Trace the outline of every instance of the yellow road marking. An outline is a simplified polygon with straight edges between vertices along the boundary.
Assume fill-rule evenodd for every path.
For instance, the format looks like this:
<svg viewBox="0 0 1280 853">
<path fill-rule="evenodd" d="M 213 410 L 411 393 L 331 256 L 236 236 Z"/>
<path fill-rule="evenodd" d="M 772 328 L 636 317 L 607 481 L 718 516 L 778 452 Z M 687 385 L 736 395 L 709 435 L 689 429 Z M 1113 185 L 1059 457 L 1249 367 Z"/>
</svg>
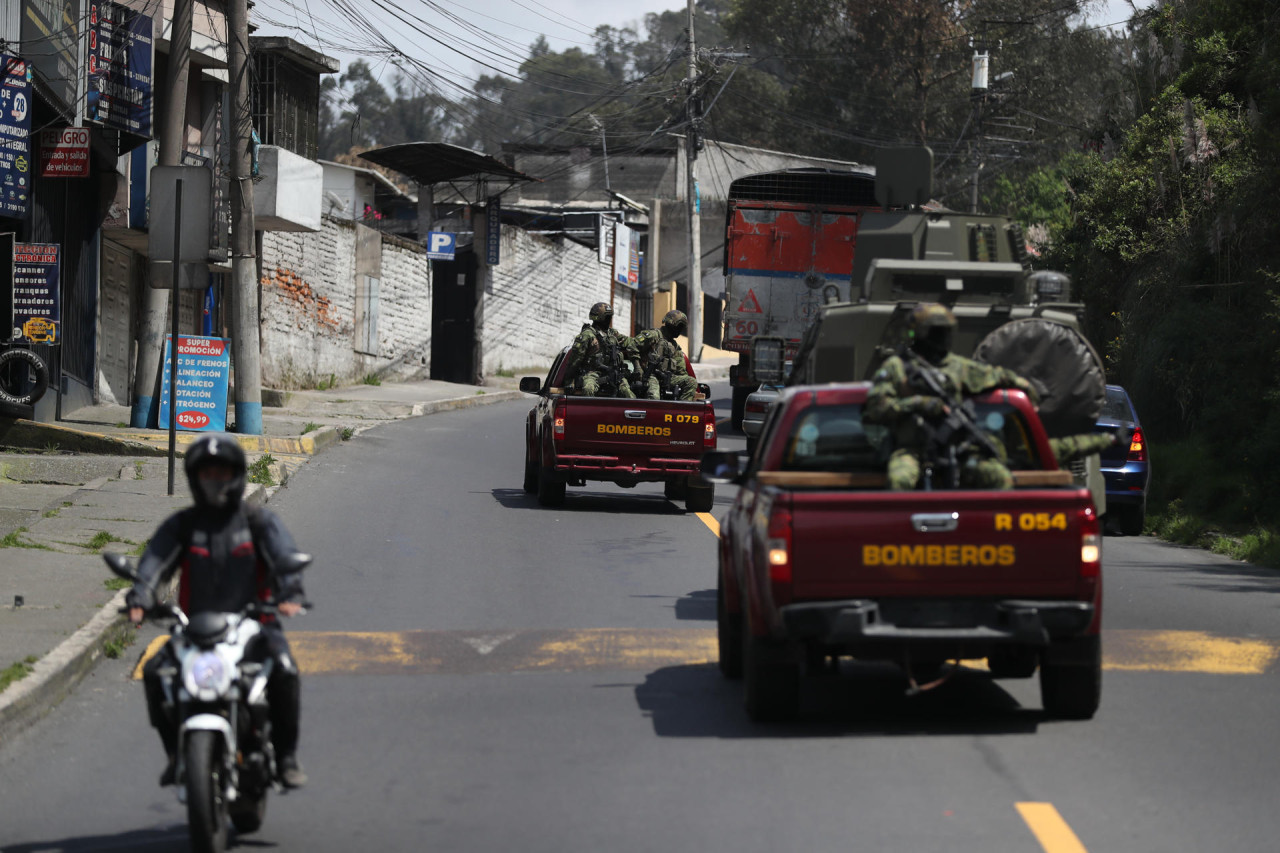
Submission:
<svg viewBox="0 0 1280 853">
<path fill-rule="evenodd" d="M 605 669 L 642 671 L 710 663 L 718 660 L 715 629 L 601 629 L 577 630 L 531 630 L 503 633 L 468 631 L 336 632 L 289 632 L 292 649 L 302 671 L 309 674 L 359 673 L 372 675 L 449 673 L 464 674 Z M 1104 670 L 1124 672 L 1168 672 L 1233 675 L 1266 673 L 1280 655 L 1280 642 L 1212 636 L 1200 632 L 1115 630 L 1103 632 Z M 157 652 L 168 637 L 152 640 L 132 676 L 141 679 L 143 663 Z M 986 669 L 985 660 L 963 661 L 967 668 Z"/>
<path fill-rule="evenodd" d="M 1115 630 L 1106 632 L 1103 646 L 1107 668 L 1113 670 L 1187 672 L 1219 674 L 1260 674 L 1266 672 L 1280 654 L 1280 649 L 1275 642 L 1248 638 L 1217 637 L 1201 631 L 1159 631 Z"/>
<path fill-rule="evenodd" d="M 134 680 L 140 680 L 143 674 L 142 670 L 146 662 L 152 658 L 169 639 L 168 634 L 162 634 L 151 641 L 145 650 L 133 672 L 132 676 Z"/>
<path fill-rule="evenodd" d="M 1016 804 L 1016 808 L 1039 842 L 1045 853 L 1087 853 L 1086 849 L 1053 805 L 1049 803 L 1021 802 Z"/>
<path fill-rule="evenodd" d="M 717 538 L 720 536 L 720 526 L 718 521 L 709 513 L 699 512 L 695 514 L 711 531 Z"/>
</svg>

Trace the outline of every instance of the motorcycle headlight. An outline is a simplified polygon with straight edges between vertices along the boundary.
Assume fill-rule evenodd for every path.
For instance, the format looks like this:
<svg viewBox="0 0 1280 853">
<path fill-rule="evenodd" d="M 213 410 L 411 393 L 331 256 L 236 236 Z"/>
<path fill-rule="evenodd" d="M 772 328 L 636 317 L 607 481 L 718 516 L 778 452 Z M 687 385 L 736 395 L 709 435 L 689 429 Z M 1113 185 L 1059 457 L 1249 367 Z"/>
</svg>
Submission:
<svg viewBox="0 0 1280 853">
<path fill-rule="evenodd" d="M 218 654 L 209 650 L 193 656 L 188 661 L 183 674 L 183 683 L 188 693 L 198 701 L 208 702 L 216 700 L 226 692 L 231 683 L 230 669 Z"/>
</svg>

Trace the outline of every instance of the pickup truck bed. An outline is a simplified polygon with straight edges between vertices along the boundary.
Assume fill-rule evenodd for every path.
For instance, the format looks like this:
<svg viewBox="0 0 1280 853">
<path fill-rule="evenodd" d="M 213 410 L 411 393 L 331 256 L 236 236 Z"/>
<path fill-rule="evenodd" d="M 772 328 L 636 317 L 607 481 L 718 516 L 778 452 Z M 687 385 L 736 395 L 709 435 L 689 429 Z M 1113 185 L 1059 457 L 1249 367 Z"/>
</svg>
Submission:
<svg viewBox="0 0 1280 853">
<path fill-rule="evenodd" d="M 996 391 L 979 400 L 979 417 L 1005 445 L 1015 470 L 1013 491 L 984 490 L 886 491 L 883 467 L 889 451 L 887 430 L 861 424 L 860 413 L 868 385 L 856 384 L 788 388 L 766 427 L 757 453 L 741 473 L 727 453 L 703 460 L 719 482 L 738 482 L 742 487 L 722 527 L 718 592 L 718 619 L 722 670 L 730 677 L 746 676 L 746 709 L 754 719 L 784 718 L 796 714 L 802 666 L 841 656 L 897 662 L 910 675 L 935 671 L 947 660 L 985 658 L 995 677 L 1029 677 L 1040 667 L 1043 704 L 1051 715 L 1091 717 L 1100 699 L 1100 529 L 1088 491 L 1074 485 L 1069 472 L 1059 471 L 1033 407 L 1020 392 Z"/>
</svg>

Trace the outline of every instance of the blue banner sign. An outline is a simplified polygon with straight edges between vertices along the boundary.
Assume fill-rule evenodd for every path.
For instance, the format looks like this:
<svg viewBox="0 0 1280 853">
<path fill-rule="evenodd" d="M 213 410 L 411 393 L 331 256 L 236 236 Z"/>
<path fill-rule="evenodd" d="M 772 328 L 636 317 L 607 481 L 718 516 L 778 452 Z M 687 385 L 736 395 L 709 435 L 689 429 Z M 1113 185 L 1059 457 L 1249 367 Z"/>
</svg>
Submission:
<svg viewBox="0 0 1280 853">
<path fill-rule="evenodd" d="M 225 432 L 230 364 L 229 341 L 225 339 L 179 335 L 177 381 L 175 399 L 177 429 L 193 431 Z M 169 423 L 170 402 L 169 385 L 170 380 L 171 336 L 166 336 L 165 362 L 162 381 L 158 424 L 162 428 L 167 428 Z"/>
<path fill-rule="evenodd" d="M 89 5 L 89 37 L 87 69 L 86 121 L 149 139 L 152 135 L 152 81 L 154 64 L 153 19 L 118 3 L 102 0 Z"/>
<path fill-rule="evenodd" d="M 25 218 L 28 212 L 33 170 L 31 139 L 32 103 L 33 87 L 31 66 L 20 58 L 0 53 L 0 217 Z"/>
<path fill-rule="evenodd" d="M 53 244 L 15 243 L 13 262 L 13 296 L 12 337 L 23 338 L 33 343 L 60 344 L 60 300 L 59 291 L 60 265 L 59 261 L 60 245 Z"/>
<path fill-rule="evenodd" d="M 501 196 L 490 196 L 488 202 L 486 221 L 486 265 L 495 266 L 499 264 L 500 260 L 501 228 Z"/>
</svg>

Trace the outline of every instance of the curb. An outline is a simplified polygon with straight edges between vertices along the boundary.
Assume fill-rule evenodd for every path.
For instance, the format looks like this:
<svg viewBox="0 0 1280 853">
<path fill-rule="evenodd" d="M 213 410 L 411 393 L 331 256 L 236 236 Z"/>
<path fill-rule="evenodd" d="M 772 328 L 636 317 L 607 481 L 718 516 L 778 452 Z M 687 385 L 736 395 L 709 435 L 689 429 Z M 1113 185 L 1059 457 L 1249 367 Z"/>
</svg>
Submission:
<svg viewBox="0 0 1280 853">
<path fill-rule="evenodd" d="M 64 699 L 93 668 L 103 655 L 105 646 L 131 629 L 119 609 L 123 606 L 127 590 L 120 590 L 83 626 L 34 664 L 32 672 L 0 693 L 0 746 L 5 744 L 21 731 L 36 722 Z M 413 404 L 414 416 L 430 414 L 504 402 L 527 396 L 520 391 L 497 391 L 466 397 Z M 339 429 L 333 428 L 313 436 L 301 436 L 311 448 L 305 455 L 314 455 L 342 441 Z M 284 484 L 268 488 L 256 483 L 249 483 L 243 499 L 247 505 L 264 505 Z M 103 477 L 81 486 L 82 490 L 97 489 L 110 478 Z M 0 440 L 5 439 L 5 419 L 0 419 Z M 63 432 L 85 435 L 76 431 L 53 427 Z M 148 445 L 141 445 L 147 452 L 154 449 Z M 138 453 L 131 445 L 130 454 Z"/>
<path fill-rule="evenodd" d="M 0 418 L 0 444 L 20 448 L 41 449 L 53 443 L 60 449 L 96 455 L 167 456 L 167 446 L 163 449 L 141 441 L 104 435 L 46 423 L 8 418 Z"/>
</svg>

